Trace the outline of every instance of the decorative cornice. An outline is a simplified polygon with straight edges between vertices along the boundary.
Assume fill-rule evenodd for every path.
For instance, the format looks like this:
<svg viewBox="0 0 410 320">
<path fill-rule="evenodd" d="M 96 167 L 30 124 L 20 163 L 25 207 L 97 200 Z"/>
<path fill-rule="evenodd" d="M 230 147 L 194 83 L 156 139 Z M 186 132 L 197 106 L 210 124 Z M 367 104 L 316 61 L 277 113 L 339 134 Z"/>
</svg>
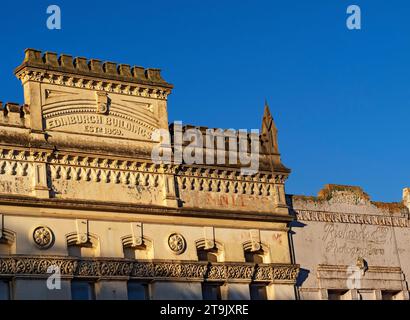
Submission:
<svg viewBox="0 0 410 320">
<path fill-rule="evenodd" d="M 240 169 L 235 169 L 219 168 L 215 167 L 211 168 L 207 167 L 200 167 L 192 166 L 182 165 L 179 167 L 178 174 L 179 176 L 187 178 L 204 178 L 208 179 L 217 178 L 223 180 L 233 180 L 245 182 L 254 182 L 275 184 L 283 184 L 288 176 L 281 173 L 263 172 L 259 172 L 256 174 L 251 176 L 249 175 L 241 175 Z"/>
<path fill-rule="evenodd" d="M 339 223 L 365 224 L 374 225 L 388 226 L 401 227 L 410 227 L 410 222 L 408 216 L 394 216 L 380 215 L 368 214 L 348 213 L 334 212 L 320 211 L 300 209 L 292 209 L 296 214 L 297 220 L 304 221 L 326 222 Z"/>
<path fill-rule="evenodd" d="M 153 280 L 157 279 L 166 280 L 174 280 L 178 279 L 204 281 L 258 281 L 280 283 L 295 283 L 299 270 L 299 265 L 283 264 L 263 264 L 259 265 L 247 263 L 215 263 L 172 261 L 152 261 L 146 262 L 124 259 L 79 259 L 63 257 L 25 256 L 0 256 L 0 276 L 45 277 L 50 276 L 47 272 L 48 267 L 52 265 L 59 266 L 62 277 L 81 277 L 93 279 L 102 278 L 106 279 L 133 278 Z"/>
<path fill-rule="evenodd" d="M 225 219 L 239 221 L 276 222 L 287 223 L 295 219 L 291 215 L 274 213 L 272 211 L 268 212 L 258 212 L 246 210 L 230 210 L 226 209 L 194 208 L 185 207 L 175 208 L 163 206 L 133 203 L 124 203 L 105 201 L 99 201 L 72 199 L 64 199 L 52 198 L 48 199 L 17 195 L 0 194 L 0 205 L 26 207 L 55 208 L 62 209 L 77 210 L 87 212 L 93 212 L 98 211 L 110 214 L 115 213 L 113 218 L 116 218 L 118 213 L 130 214 L 153 215 L 162 217 L 166 215 L 178 217 Z M 61 218 L 71 216 L 71 214 L 60 213 Z M 99 220 L 99 215 L 93 215 L 93 219 Z M 42 216 L 48 216 L 44 212 Z M 55 217 L 54 213 L 49 216 Z M 279 227 L 280 231 L 283 228 Z M 28 215 L 26 213 L 21 215 Z"/>
<path fill-rule="evenodd" d="M 403 272 L 401 268 L 402 267 L 384 266 L 374 266 L 370 265 L 367 269 L 367 272 L 388 273 L 397 273 L 402 274 Z M 352 265 L 336 265 L 320 264 L 316 267 L 318 271 L 329 272 L 346 272 L 346 270 Z"/>
<path fill-rule="evenodd" d="M 38 71 L 28 70 L 20 71 L 15 75 L 24 83 L 28 81 L 32 81 L 53 84 L 70 87 L 94 90 L 142 97 L 166 100 L 171 91 L 170 89 L 166 89 L 147 86 L 140 84 L 132 84 L 130 85 L 110 80 L 97 80 L 94 78 L 89 78 L 82 76 L 69 76 L 57 73 L 51 70 L 42 70 Z"/>
</svg>

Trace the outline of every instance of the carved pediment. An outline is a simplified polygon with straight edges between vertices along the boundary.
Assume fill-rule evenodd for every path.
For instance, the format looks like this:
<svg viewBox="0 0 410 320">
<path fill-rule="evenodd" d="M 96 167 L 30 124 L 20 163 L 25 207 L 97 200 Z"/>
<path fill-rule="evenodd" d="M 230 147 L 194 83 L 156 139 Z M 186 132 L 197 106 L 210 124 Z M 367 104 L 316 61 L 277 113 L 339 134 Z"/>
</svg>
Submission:
<svg viewBox="0 0 410 320">
<path fill-rule="evenodd" d="M 118 149 L 119 146 L 133 150 L 140 149 L 146 154 L 153 143 L 151 137 L 154 130 L 168 127 L 168 122 L 166 108 L 166 98 L 173 86 L 163 80 L 158 69 L 145 69 L 141 67 L 131 67 L 127 65 L 117 65 L 111 62 L 102 63 L 97 59 L 74 58 L 63 54 L 59 59 L 56 54 L 48 52 L 43 55 L 38 51 L 27 48 L 25 60 L 15 71 L 17 77 L 22 81 L 27 105 L 34 111 L 30 116 L 31 129 L 47 133 L 51 143 L 57 147 L 62 144 L 80 148 L 87 148 L 104 144 L 104 148 Z M 102 140 L 87 139 L 90 136 L 111 138 Z"/>
</svg>

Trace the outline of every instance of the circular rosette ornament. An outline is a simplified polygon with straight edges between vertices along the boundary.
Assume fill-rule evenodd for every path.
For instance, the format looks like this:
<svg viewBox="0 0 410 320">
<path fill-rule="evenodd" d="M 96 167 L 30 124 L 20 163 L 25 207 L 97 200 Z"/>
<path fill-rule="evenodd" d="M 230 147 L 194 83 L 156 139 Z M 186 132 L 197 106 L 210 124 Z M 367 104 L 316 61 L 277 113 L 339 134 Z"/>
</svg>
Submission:
<svg viewBox="0 0 410 320">
<path fill-rule="evenodd" d="M 186 247 L 186 242 L 183 236 L 177 233 L 172 233 L 168 238 L 168 245 L 170 249 L 171 249 L 173 253 L 178 255 L 183 253 L 185 251 Z"/>
<path fill-rule="evenodd" d="M 53 245 L 54 241 L 54 235 L 51 230 L 47 227 L 43 226 L 39 226 L 34 229 L 33 234 L 33 239 L 35 244 L 41 249 L 47 249 L 51 247 Z"/>
</svg>

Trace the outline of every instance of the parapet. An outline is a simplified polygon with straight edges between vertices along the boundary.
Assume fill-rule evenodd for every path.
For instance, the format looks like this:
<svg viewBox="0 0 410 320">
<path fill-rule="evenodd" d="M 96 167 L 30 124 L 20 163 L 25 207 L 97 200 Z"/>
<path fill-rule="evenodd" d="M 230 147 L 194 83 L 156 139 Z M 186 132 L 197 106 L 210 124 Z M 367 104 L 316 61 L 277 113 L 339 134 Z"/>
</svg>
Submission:
<svg viewBox="0 0 410 320">
<path fill-rule="evenodd" d="M 12 102 L 8 102 L 3 105 L 3 102 L 0 101 L 0 125 L 5 125 L 21 127 L 25 127 L 25 121 L 29 119 L 30 111 L 28 105 L 21 105 L 17 103 Z"/>
<path fill-rule="evenodd" d="M 410 188 L 403 189 L 403 200 L 400 202 L 386 202 L 372 201 L 370 196 L 359 186 L 355 186 L 331 184 L 327 184 L 319 192 L 317 196 L 293 195 L 287 195 L 288 205 L 292 207 L 313 209 L 321 211 L 329 211 L 350 210 L 357 208 L 358 212 L 381 212 L 391 214 L 408 214 L 410 211 Z"/>
<path fill-rule="evenodd" d="M 165 81 L 161 75 L 161 70 L 156 68 L 150 68 L 146 69 L 139 66 L 131 66 L 127 64 L 119 64 L 112 62 L 103 62 L 97 59 L 89 59 L 82 57 L 73 58 L 71 55 L 63 54 L 59 56 L 55 53 L 51 52 L 43 52 L 33 49 L 26 49 L 23 63 L 14 70 L 17 77 L 23 69 L 27 68 L 53 71 L 57 72 L 89 77 L 119 81 L 124 82 L 163 87 L 171 89 L 173 86 Z"/>
<path fill-rule="evenodd" d="M 256 133 L 240 131 L 232 129 L 211 128 L 203 126 L 196 126 L 188 124 L 182 125 L 178 128 L 174 123 L 170 123 L 169 128 L 171 142 L 171 146 L 175 149 L 176 139 L 176 132 L 179 130 L 180 137 L 183 149 L 188 146 L 194 147 L 191 140 L 192 137 L 196 132 L 201 135 L 201 138 L 197 138 L 196 142 L 203 142 L 199 146 L 203 148 L 203 163 L 206 163 L 205 159 L 207 155 L 214 153 L 215 158 L 218 152 L 225 151 L 226 160 L 225 164 L 228 164 L 229 150 L 237 152 L 246 146 L 246 153 L 249 155 L 256 150 L 259 152 L 258 158 L 259 166 L 259 171 L 273 171 L 281 172 L 285 175 L 290 174 L 290 169 L 289 169 L 281 163 L 280 156 L 279 154 L 271 153 L 267 153 L 263 146 L 264 141 L 262 135 Z M 192 129 L 196 130 L 188 134 L 188 140 L 183 139 L 188 130 L 192 130 Z M 209 133 L 209 146 L 206 138 Z M 235 167 L 235 165 L 229 164 L 228 167 Z M 255 150 L 256 144 L 259 144 L 258 149 Z M 208 146 L 210 149 L 206 150 Z"/>
</svg>

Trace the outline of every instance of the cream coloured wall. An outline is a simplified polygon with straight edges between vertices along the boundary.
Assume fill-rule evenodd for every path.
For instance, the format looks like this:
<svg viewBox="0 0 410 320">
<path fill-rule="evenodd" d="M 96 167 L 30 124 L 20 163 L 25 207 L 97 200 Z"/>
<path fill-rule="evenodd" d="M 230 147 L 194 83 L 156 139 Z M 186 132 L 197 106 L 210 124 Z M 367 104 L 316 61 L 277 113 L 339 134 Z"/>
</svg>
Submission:
<svg viewBox="0 0 410 320">
<path fill-rule="evenodd" d="M 344 299 L 382 299 L 384 293 L 392 293 L 398 299 L 409 299 L 407 279 L 410 271 L 410 252 L 407 248 L 407 244 L 410 239 L 409 210 L 403 203 L 387 203 L 373 202 L 359 187 L 327 185 L 320 193 L 318 197 L 289 196 L 289 202 L 297 220 L 291 223 L 292 244 L 296 263 L 300 264 L 301 271 L 298 278 L 297 285 L 301 299 L 327 299 L 334 296 L 332 292 L 341 291 Z"/>
<path fill-rule="evenodd" d="M 16 233 L 16 253 L 29 255 L 36 254 L 59 255 L 68 256 L 66 235 L 76 231 L 76 219 L 42 217 L 38 218 L 24 216 L 4 215 L 4 227 Z M 197 260 L 195 241 L 204 237 L 204 227 L 198 226 L 191 226 L 147 223 L 143 223 L 143 236 L 152 241 L 153 247 L 153 259 L 180 260 Z M 123 248 L 121 238 L 131 234 L 131 223 L 127 222 L 88 220 L 89 232 L 97 238 L 99 243 L 100 257 L 123 257 Z M 249 229 L 227 228 L 215 228 L 215 241 L 223 244 L 225 261 L 244 261 L 244 254 L 243 243 L 250 240 Z M 268 245 L 271 263 L 290 263 L 289 252 L 287 245 L 286 232 L 262 230 L 261 235 L 261 242 Z M 33 241 L 33 230 L 39 226 L 45 226 L 51 229 L 55 237 L 54 245 L 46 250 L 38 248 Z M 168 236 L 175 232 L 184 236 L 187 244 L 186 250 L 181 254 L 176 256 L 169 248 L 167 242 Z"/>
</svg>

